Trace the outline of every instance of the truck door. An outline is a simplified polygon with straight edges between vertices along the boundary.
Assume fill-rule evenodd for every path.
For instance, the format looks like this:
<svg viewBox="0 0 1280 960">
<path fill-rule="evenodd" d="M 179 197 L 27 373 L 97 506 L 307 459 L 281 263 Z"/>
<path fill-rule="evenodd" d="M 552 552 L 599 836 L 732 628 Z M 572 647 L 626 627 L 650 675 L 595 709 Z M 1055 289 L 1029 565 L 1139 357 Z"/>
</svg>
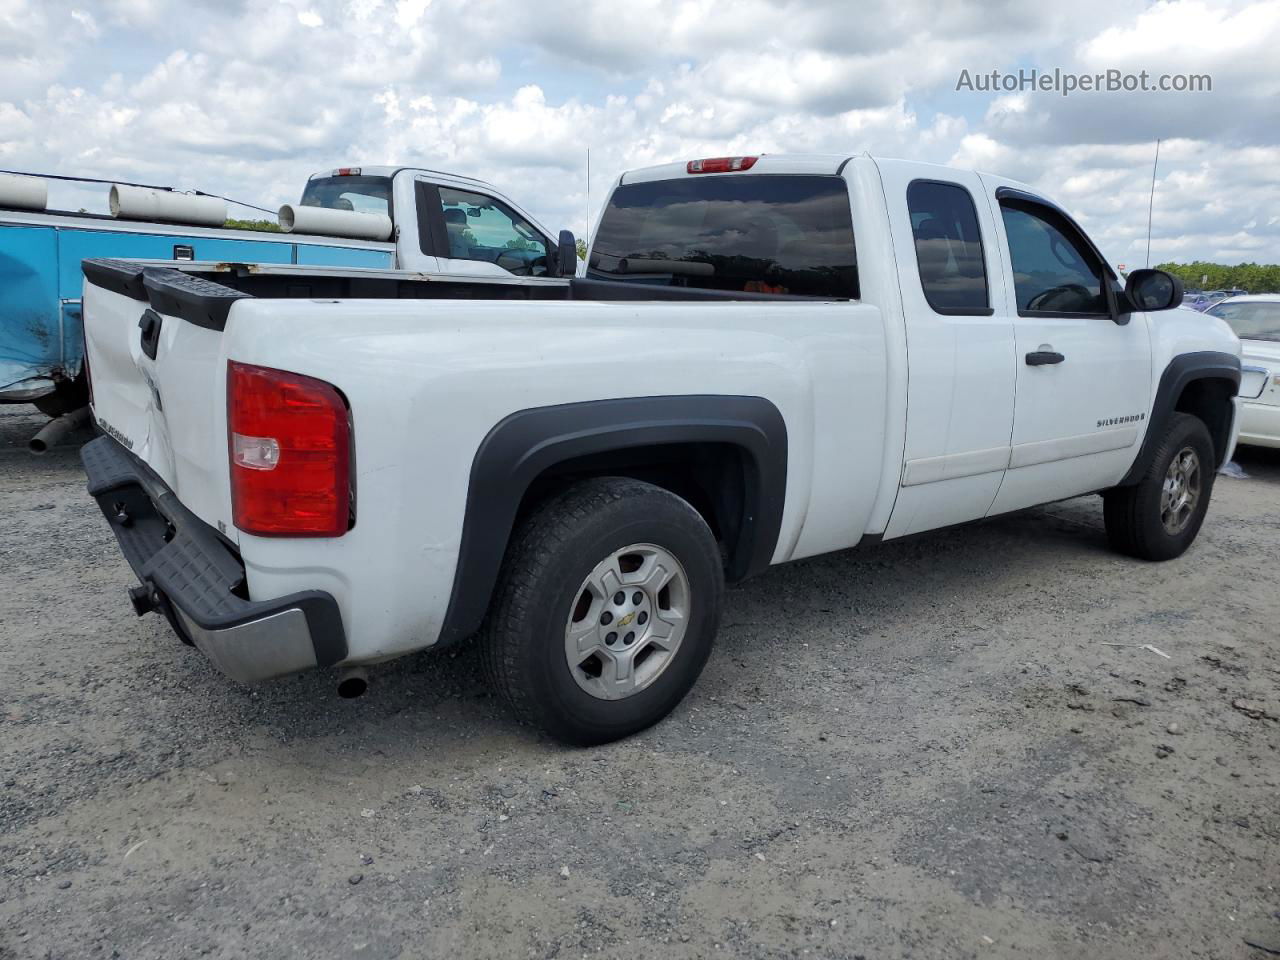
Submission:
<svg viewBox="0 0 1280 960">
<path fill-rule="evenodd" d="M 548 275 L 549 252 L 554 250 L 554 243 L 524 216 L 501 199 L 475 190 L 418 181 L 419 196 L 426 196 L 425 203 L 419 203 L 419 216 L 426 210 L 433 252 L 439 257 L 440 270 L 446 273 L 501 277 L 522 276 L 539 277 Z"/>
<path fill-rule="evenodd" d="M 1008 463 L 1014 400 L 1014 331 L 1004 306 L 1006 280 L 993 215 L 978 175 L 926 165 L 895 163 L 881 168 L 905 317 L 908 379 L 906 441 L 901 486 L 884 536 L 889 538 L 979 518 L 989 512 Z"/>
<path fill-rule="evenodd" d="M 1012 186 L 1002 186 L 984 177 L 999 212 L 997 226 L 1008 261 L 1007 307 L 1015 329 L 1017 384 L 1009 469 L 991 511 L 999 513 L 1099 490 L 1115 484 L 1131 466 L 1144 433 L 1151 396 L 1151 352 L 1147 314 L 1136 312 L 1121 316 L 1116 312 L 1118 283 L 1092 242 L 1067 215 L 1051 203 Z"/>
</svg>

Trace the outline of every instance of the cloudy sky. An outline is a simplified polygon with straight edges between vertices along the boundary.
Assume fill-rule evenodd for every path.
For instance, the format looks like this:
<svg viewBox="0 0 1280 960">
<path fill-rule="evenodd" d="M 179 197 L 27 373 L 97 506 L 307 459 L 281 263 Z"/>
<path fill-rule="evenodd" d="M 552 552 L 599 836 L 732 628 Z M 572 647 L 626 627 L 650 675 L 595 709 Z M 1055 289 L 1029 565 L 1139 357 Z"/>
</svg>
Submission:
<svg viewBox="0 0 1280 960">
<path fill-rule="evenodd" d="M 620 170 L 675 159 L 754 152 L 864 152 L 973 166 L 1031 182 L 1074 210 L 1112 260 L 1133 266 L 1145 260 L 1147 206 L 1155 139 L 1162 138 L 1151 259 L 1280 262 L 1280 3 L 1114 0 L 965 4 L 916 0 L 869 0 L 857 3 L 767 0 L 629 0 L 625 3 L 489 0 L 0 0 L 0 168 L 141 180 L 220 193 L 273 207 L 296 199 L 309 172 L 359 163 L 417 164 L 483 177 L 499 184 L 550 227 L 583 233 L 588 210 L 586 155 L 590 147 L 592 211 Z M 1082 73 L 1209 74 L 1212 93 L 986 93 L 955 89 L 963 69 L 974 75 L 1034 68 Z M 75 203 L 105 209 L 105 189 Z"/>
</svg>

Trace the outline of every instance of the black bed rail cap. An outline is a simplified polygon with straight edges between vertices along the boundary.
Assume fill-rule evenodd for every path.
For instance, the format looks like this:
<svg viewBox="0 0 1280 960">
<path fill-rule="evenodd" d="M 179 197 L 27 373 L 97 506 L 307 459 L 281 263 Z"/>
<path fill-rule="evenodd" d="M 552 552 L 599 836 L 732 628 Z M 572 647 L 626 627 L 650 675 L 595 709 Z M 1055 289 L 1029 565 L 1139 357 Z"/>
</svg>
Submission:
<svg viewBox="0 0 1280 960">
<path fill-rule="evenodd" d="M 224 330 L 229 310 L 238 299 L 251 299 L 252 295 L 213 281 L 173 268 L 148 268 L 143 271 L 143 281 L 149 303 L 158 313 L 179 317 L 197 326 L 218 331 Z"/>
<path fill-rule="evenodd" d="M 82 271 L 85 278 L 96 286 L 136 300 L 146 301 L 147 297 L 143 282 L 143 267 L 136 262 L 107 258 L 95 258 L 82 261 Z"/>
</svg>

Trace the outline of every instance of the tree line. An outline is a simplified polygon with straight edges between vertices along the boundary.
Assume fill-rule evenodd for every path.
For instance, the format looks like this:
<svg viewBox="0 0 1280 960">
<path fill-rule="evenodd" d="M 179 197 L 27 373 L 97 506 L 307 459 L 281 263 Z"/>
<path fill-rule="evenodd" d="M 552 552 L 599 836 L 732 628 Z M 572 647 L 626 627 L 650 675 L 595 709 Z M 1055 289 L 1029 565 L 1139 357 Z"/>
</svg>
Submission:
<svg viewBox="0 0 1280 960">
<path fill-rule="evenodd" d="M 1232 266 L 1199 261 L 1188 263 L 1161 263 L 1157 268 L 1178 276 L 1186 288 L 1201 290 L 1241 289 L 1251 293 L 1280 293 L 1280 264 L 1244 263 Z"/>
<path fill-rule="evenodd" d="M 224 227 L 231 229 L 257 230 L 267 232 L 282 232 L 278 222 L 262 219 L 242 219 L 228 218 L 225 222 Z"/>
</svg>

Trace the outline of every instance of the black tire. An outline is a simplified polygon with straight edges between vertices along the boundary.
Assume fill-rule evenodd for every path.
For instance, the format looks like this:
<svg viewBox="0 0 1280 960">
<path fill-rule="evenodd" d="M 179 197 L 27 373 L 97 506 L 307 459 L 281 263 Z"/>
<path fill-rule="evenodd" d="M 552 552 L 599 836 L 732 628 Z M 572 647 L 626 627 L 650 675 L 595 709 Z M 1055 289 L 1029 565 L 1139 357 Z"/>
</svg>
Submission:
<svg viewBox="0 0 1280 960">
<path fill-rule="evenodd" d="M 82 373 L 73 380 L 60 382 L 52 393 L 47 394 L 32 401 L 33 405 L 42 413 L 51 418 L 56 418 L 84 406 L 89 402 L 87 382 L 86 376 Z"/>
<path fill-rule="evenodd" d="M 643 730 L 665 717 L 690 690 L 708 659 L 719 622 L 724 586 L 723 570 L 717 544 L 705 521 L 685 500 L 659 487 L 632 479 L 604 477 L 582 481 L 540 505 L 516 530 L 508 549 L 488 614 L 479 636 L 487 675 L 522 720 L 538 725 L 557 739 L 582 746 L 609 742 Z M 682 638 L 666 665 L 648 685 L 623 699 L 601 700 L 580 687 L 566 656 L 566 626 L 582 595 L 582 584 L 600 562 L 631 544 L 652 544 L 677 559 L 687 580 L 689 609 Z"/>
<path fill-rule="evenodd" d="M 1181 556 L 1196 538 L 1207 511 L 1216 472 L 1216 456 L 1213 441 L 1205 424 L 1197 417 L 1183 413 L 1174 413 L 1164 431 L 1148 467 L 1136 485 L 1111 489 L 1104 493 L 1104 521 L 1110 545 L 1119 552 L 1145 560 L 1162 561 Z M 1161 516 L 1163 487 L 1173 459 L 1189 447 L 1199 459 L 1200 488 L 1198 498 L 1182 528 L 1175 534 L 1166 529 Z"/>
</svg>

